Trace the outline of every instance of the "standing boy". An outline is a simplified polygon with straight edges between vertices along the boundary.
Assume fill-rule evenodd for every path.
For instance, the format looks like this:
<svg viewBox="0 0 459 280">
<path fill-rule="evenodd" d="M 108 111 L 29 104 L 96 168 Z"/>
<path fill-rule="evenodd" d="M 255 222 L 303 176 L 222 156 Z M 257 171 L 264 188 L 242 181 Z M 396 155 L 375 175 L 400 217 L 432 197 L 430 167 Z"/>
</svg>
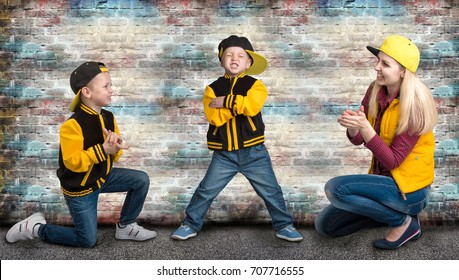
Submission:
<svg viewBox="0 0 459 280">
<path fill-rule="evenodd" d="M 122 154 L 122 150 L 129 148 L 122 142 L 114 114 L 101 108 L 110 105 L 112 96 L 111 79 L 108 70 L 102 62 L 88 62 L 81 65 L 73 71 L 70 77 L 70 84 L 75 96 L 69 109 L 75 113 L 61 126 L 60 136 L 59 166 L 57 173 L 65 199 L 75 227 L 67 227 L 46 223 L 43 213 L 36 213 L 26 219 L 15 224 L 7 233 L 6 240 L 11 243 L 21 240 L 32 239 L 37 237 L 46 242 L 77 247 L 93 247 L 97 240 L 97 207 L 99 193 L 127 192 L 119 221 L 116 225 L 115 239 L 142 241 L 156 237 L 156 232 L 144 229 L 135 222 L 143 207 L 149 188 L 149 178 L 146 172 L 122 168 L 113 168 L 113 162 L 118 161 Z"/>
<path fill-rule="evenodd" d="M 242 173 L 248 180 L 257 193 L 264 201 L 271 216 L 274 229 L 278 238 L 290 241 L 300 241 L 304 238 L 293 226 L 292 216 L 288 213 L 281 189 L 276 179 L 268 152 L 264 144 L 264 125 L 261 112 L 268 95 L 267 89 L 262 82 L 248 75 L 261 73 L 266 69 L 268 62 L 264 57 L 254 51 L 252 46 L 247 38 L 233 35 L 221 41 L 218 47 L 218 55 L 222 66 L 225 70 L 225 74 L 207 87 L 205 91 L 203 101 L 205 114 L 210 124 L 207 136 L 208 148 L 214 151 L 210 165 L 204 178 L 196 190 L 186 210 L 186 217 L 180 227 L 172 235 L 172 239 L 185 240 L 196 235 L 203 225 L 205 215 L 213 200 L 224 188 L 238 172 Z"/>
</svg>

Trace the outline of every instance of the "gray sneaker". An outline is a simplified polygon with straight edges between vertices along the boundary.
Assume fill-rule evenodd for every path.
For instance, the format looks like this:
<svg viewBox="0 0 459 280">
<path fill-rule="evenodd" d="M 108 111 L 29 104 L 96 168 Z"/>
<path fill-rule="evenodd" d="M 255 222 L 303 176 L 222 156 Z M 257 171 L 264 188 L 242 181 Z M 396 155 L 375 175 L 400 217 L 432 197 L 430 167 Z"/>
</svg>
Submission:
<svg viewBox="0 0 459 280">
<path fill-rule="evenodd" d="M 36 225 L 46 224 L 46 221 L 42 213 L 36 213 L 17 223 L 7 232 L 6 236 L 6 240 L 10 243 L 14 243 L 20 240 L 34 239 L 38 237 L 38 231 L 39 225 L 37 228 Z"/>
<path fill-rule="evenodd" d="M 119 225 L 119 223 L 116 224 L 116 231 L 115 238 L 121 240 L 126 240 L 143 241 L 154 238 L 158 235 L 155 231 L 148 230 L 139 225 L 135 222 L 123 227 L 122 229 Z"/>
</svg>

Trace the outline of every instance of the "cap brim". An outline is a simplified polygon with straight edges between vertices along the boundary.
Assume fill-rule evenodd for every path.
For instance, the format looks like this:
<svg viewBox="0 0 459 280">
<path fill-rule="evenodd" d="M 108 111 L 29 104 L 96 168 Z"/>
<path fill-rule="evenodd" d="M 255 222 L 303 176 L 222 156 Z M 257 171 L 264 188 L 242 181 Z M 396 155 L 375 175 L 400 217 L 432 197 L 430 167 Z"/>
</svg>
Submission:
<svg viewBox="0 0 459 280">
<path fill-rule="evenodd" d="M 75 96 L 72 101 L 70 105 L 70 110 L 71 112 L 75 112 L 75 111 L 79 106 L 81 102 L 80 99 L 80 97 L 81 89 Z"/>
<path fill-rule="evenodd" d="M 251 75 L 255 75 L 260 74 L 265 71 L 268 65 L 268 61 L 261 55 L 255 52 L 248 50 L 245 51 L 251 56 L 252 60 L 252 64 L 245 72 L 246 74 Z"/>
<path fill-rule="evenodd" d="M 373 55 L 378 56 L 378 55 L 380 51 L 380 50 L 370 46 L 365 47 L 370 51 Z"/>
</svg>

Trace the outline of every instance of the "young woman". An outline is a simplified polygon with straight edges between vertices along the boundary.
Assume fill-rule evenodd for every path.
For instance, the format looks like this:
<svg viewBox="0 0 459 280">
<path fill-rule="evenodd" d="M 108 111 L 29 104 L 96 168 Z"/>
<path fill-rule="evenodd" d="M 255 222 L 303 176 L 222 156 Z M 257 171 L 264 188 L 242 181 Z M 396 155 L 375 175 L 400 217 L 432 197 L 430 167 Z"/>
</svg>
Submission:
<svg viewBox="0 0 459 280">
<path fill-rule="evenodd" d="M 386 237 L 373 242 L 373 246 L 382 249 L 396 249 L 408 241 L 419 238 L 421 234 L 420 223 L 417 214 L 425 208 L 428 202 L 430 185 L 434 179 L 434 153 L 435 145 L 433 129 L 437 121 L 437 112 L 430 89 L 415 75 L 420 59 L 420 53 L 415 44 L 403 36 L 395 35 L 386 38 L 380 48 L 366 47 L 378 58 L 374 68 L 376 72 L 376 79 L 369 87 L 358 111 L 345 110 L 338 119 L 339 124 L 346 128 L 347 137 L 353 145 L 363 145 L 373 153 L 369 174 L 340 176 L 330 179 L 325 186 L 325 193 L 331 204 L 324 209 L 315 220 L 315 227 L 319 234 L 328 237 L 338 237 L 348 235 L 366 227 L 389 226 L 390 230 Z"/>
</svg>

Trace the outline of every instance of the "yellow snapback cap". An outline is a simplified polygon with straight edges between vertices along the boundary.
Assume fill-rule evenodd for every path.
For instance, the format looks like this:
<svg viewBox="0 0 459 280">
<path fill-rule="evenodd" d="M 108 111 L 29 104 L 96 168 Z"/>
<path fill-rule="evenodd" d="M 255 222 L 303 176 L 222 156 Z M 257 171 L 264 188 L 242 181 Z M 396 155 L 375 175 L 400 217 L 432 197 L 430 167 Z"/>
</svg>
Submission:
<svg viewBox="0 0 459 280">
<path fill-rule="evenodd" d="M 412 41 L 405 37 L 398 35 L 393 35 L 386 38 L 382 44 L 379 49 L 369 46 L 366 48 L 376 56 L 378 55 L 380 50 L 394 59 L 411 72 L 416 73 L 420 60 L 420 53 L 416 45 Z"/>
</svg>

